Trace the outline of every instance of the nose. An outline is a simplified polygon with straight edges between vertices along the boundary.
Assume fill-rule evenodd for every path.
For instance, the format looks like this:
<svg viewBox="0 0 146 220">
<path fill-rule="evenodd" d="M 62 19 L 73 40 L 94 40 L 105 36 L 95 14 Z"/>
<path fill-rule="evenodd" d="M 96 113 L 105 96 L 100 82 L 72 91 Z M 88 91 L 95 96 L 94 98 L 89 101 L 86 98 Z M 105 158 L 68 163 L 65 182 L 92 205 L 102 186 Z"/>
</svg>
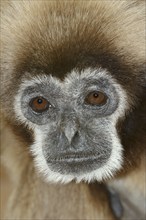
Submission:
<svg viewBox="0 0 146 220">
<path fill-rule="evenodd" d="M 68 107 L 68 104 L 64 110 L 63 108 L 63 111 L 61 115 L 60 126 L 61 127 L 62 137 L 64 136 L 65 139 L 64 140 L 68 141 L 68 144 L 70 144 L 77 141 L 77 140 L 79 136 L 79 130 L 80 124 L 78 118 L 76 117 L 76 113 L 72 108 Z"/>
<path fill-rule="evenodd" d="M 78 134 L 77 126 L 72 124 L 68 124 L 64 129 L 64 134 L 67 139 L 70 145 L 72 142 L 74 138 L 75 140 L 75 138 Z"/>
</svg>

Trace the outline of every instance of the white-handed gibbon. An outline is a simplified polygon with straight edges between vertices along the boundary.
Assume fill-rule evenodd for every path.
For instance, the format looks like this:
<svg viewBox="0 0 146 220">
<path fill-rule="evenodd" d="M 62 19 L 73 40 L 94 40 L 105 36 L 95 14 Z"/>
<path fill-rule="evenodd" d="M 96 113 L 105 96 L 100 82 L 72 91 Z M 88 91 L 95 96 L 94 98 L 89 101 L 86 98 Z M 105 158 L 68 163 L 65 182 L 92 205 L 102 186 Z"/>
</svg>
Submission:
<svg viewBox="0 0 146 220">
<path fill-rule="evenodd" d="M 1 162 L 2 176 L 7 172 L 9 179 L 9 192 L 2 207 L 3 215 L 1 219 L 111 219 L 145 219 L 145 159 L 146 137 L 146 96 L 145 47 L 145 1 L 138 0 L 124 1 L 119 0 L 101 1 L 65 0 L 19 1 L 12 0 L 8 1 L 1 1 L 1 125 Z"/>
</svg>

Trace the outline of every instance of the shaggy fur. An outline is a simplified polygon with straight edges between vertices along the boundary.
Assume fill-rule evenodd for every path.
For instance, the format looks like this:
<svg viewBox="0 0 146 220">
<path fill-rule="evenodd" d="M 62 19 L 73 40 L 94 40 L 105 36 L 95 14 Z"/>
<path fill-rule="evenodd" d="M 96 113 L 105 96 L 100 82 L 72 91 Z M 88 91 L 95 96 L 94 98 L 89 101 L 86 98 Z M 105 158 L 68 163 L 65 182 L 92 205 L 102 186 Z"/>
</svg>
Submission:
<svg viewBox="0 0 146 220">
<path fill-rule="evenodd" d="M 144 219 L 145 217 L 145 161 L 146 135 L 146 83 L 145 60 L 145 1 L 141 0 L 123 1 L 120 0 L 100 1 L 66 1 L 62 0 L 48 1 L 1 1 L 1 97 L 2 145 L 1 150 L 2 162 L 8 171 L 8 175 L 12 180 L 12 192 L 8 200 L 8 205 L 6 209 L 4 206 L 4 215 L 3 219 L 97 219 L 117 219 L 111 206 L 109 196 L 104 185 L 95 183 L 88 185 L 84 183 L 77 184 L 73 183 L 63 186 L 58 186 L 45 183 L 42 177 L 39 177 L 34 167 L 33 158 L 30 152 L 30 146 L 34 141 L 34 136 L 33 129 L 25 126 L 22 122 L 17 121 L 13 105 L 21 83 L 25 79 L 29 80 L 34 77 L 45 74 L 51 74 L 63 81 L 67 74 L 74 69 L 80 71 L 91 67 L 95 69 L 98 68 L 106 69 L 111 75 L 121 86 L 126 92 L 128 98 L 127 100 L 129 108 L 124 117 L 118 121 L 116 126 L 120 140 L 124 148 L 124 161 L 123 168 L 117 175 L 118 180 L 111 181 L 110 185 L 120 193 L 124 210 L 124 214 L 123 219 L 130 217 L 133 219 Z"/>
</svg>

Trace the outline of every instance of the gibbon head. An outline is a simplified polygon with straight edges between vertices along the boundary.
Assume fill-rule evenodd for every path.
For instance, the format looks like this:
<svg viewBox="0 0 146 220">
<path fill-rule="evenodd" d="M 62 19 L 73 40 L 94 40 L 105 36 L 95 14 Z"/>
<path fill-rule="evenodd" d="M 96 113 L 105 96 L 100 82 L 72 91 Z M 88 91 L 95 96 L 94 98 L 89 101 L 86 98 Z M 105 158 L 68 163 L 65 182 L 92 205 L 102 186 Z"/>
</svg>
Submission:
<svg viewBox="0 0 146 220">
<path fill-rule="evenodd" d="M 9 106 L 9 111 L 4 113 L 12 123 L 16 123 L 33 136 L 33 141 L 30 146 L 30 150 L 34 158 L 35 163 L 39 171 L 44 174 L 47 181 L 61 182 L 65 183 L 75 180 L 79 182 L 83 180 L 89 182 L 94 180 L 101 181 L 112 176 L 121 169 L 124 163 L 124 135 L 128 130 L 125 124 L 130 122 L 127 118 L 137 107 L 143 91 L 142 82 L 138 67 L 144 62 L 140 53 L 140 64 L 134 54 L 139 44 L 136 34 L 134 35 L 136 43 L 133 48 L 129 44 L 130 33 L 134 30 L 133 25 L 123 23 L 123 19 L 127 19 L 131 12 L 125 9 L 128 3 L 107 3 L 100 1 L 89 3 L 83 6 L 82 1 L 60 1 L 43 1 L 25 2 L 21 2 L 12 2 L 4 14 L 2 34 L 3 45 L 2 50 L 2 75 L 5 83 L 4 84 L 2 100 L 6 100 L 4 105 Z M 136 14 L 140 21 L 141 14 Z M 121 33 L 125 30 L 125 36 Z M 122 18 L 117 14 L 121 13 Z M 117 6 L 121 4 L 121 9 Z M 127 41 L 124 46 L 123 41 Z M 9 19 L 7 18 L 9 10 Z"/>
</svg>

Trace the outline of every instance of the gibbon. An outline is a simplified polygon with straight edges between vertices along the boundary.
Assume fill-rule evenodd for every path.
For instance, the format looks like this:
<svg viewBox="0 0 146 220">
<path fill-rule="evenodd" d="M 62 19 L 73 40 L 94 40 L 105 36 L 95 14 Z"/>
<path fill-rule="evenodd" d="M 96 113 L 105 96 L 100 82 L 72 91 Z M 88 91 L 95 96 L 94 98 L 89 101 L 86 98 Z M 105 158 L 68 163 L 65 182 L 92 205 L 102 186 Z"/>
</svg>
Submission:
<svg viewBox="0 0 146 220">
<path fill-rule="evenodd" d="M 145 47 L 145 2 L 140 0 L 124 1 L 117 0 L 103 1 L 64 0 L 46 1 L 12 1 L 1 1 L 1 135 L 1 169 L 2 177 L 6 176 L 8 193 L 2 197 L 3 204 L 2 208 L 3 214 L 2 219 L 109 219 L 113 220 L 130 218 L 144 220 L 146 216 L 145 209 L 145 159 L 146 137 L 146 96 Z M 2 189 L 4 195 L 4 185 Z"/>
</svg>

